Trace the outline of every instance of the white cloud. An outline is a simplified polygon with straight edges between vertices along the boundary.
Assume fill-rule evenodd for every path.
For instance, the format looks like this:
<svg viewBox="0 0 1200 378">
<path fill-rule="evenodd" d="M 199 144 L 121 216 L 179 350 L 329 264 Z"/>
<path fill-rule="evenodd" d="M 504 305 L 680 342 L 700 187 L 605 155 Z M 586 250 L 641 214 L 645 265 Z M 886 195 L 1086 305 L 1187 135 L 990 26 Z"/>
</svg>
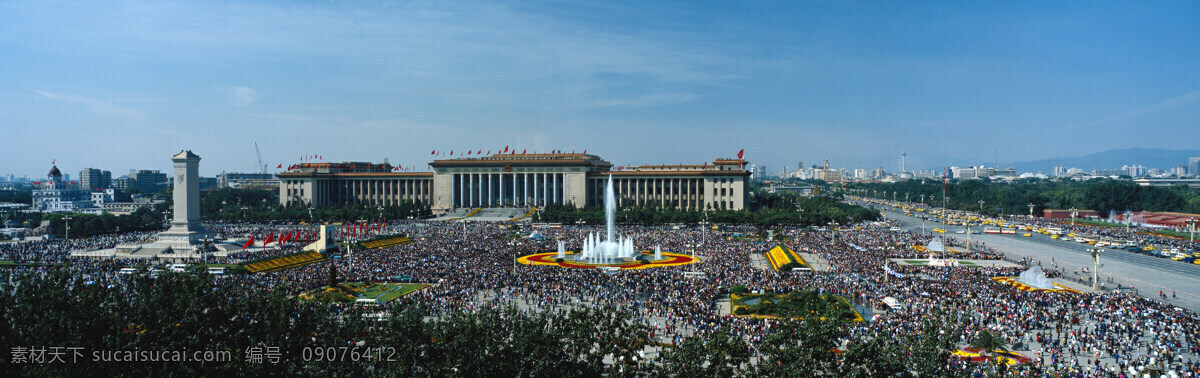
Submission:
<svg viewBox="0 0 1200 378">
<path fill-rule="evenodd" d="M 232 105 L 239 106 L 246 106 L 252 104 L 258 100 L 258 92 L 251 88 L 239 86 L 233 86 L 228 91 L 229 101 Z"/>
<path fill-rule="evenodd" d="M 82 105 L 95 115 L 102 117 L 123 119 L 128 122 L 144 119 L 145 115 L 141 110 L 121 106 L 102 100 L 78 95 L 37 90 L 33 91 L 38 94 L 56 101 Z"/>
</svg>

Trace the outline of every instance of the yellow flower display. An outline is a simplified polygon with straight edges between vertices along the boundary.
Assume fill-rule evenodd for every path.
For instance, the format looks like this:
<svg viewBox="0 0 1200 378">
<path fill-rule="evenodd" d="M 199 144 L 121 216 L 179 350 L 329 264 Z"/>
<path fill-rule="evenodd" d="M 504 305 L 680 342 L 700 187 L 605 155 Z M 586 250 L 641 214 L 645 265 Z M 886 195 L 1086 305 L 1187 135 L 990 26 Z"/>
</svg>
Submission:
<svg viewBox="0 0 1200 378">
<path fill-rule="evenodd" d="M 249 272 L 254 273 L 270 271 L 308 264 L 324 260 L 324 256 L 317 252 L 308 252 L 306 253 L 276 258 L 247 264 L 244 266 Z"/>
<path fill-rule="evenodd" d="M 409 237 L 405 236 L 394 236 L 392 237 L 375 240 L 368 242 L 362 243 L 363 247 L 370 249 L 378 248 L 382 248 L 389 247 L 397 245 L 406 244 L 413 242 Z"/>
<path fill-rule="evenodd" d="M 782 266 L 792 262 L 794 262 L 807 267 L 809 266 L 805 260 L 788 247 L 782 245 L 778 245 L 766 252 L 766 256 L 771 266 L 775 270 L 779 270 Z"/>
<path fill-rule="evenodd" d="M 1024 284 L 1012 278 L 1006 277 L 992 277 L 992 279 L 998 282 L 1005 283 L 1013 286 L 1019 290 L 1030 292 L 1060 292 L 1081 293 L 1074 289 L 1055 283 L 1053 284 L 1059 289 L 1041 289 L 1032 287 Z"/>
<path fill-rule="evenodd" d="M 665 252 L 662 252 L 663 259 L 650 261 L 646 265 L 636 261 L 632 262 L 605 264 L 597 264 L 578 262 L 570 259 L 566 259 L 562 262 L 557 262 L 557 252 L 551 252 L 547 253 L 541 253 L 518 257 L 517 262 L 526 265 L 548 265 L 572 268 L 582 268 L 615 267 L 624 270 L 632 270 L 684 265 L 700 262 L 699 257 L 693 257 L 689 255 Z M 576 252 L 567 252 L 566 255 L 574 255 Z M 643 252 L 648 255 L 653 252 L 645 251 Z"/>
</svg>

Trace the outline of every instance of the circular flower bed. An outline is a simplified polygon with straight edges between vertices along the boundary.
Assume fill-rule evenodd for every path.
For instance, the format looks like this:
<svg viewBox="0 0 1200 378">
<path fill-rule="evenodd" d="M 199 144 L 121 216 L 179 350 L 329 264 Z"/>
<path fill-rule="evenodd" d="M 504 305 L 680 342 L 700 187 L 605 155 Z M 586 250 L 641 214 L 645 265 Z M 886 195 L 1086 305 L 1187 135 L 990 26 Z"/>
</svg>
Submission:
<svg viewBox="0 0 1200 378">
<path fill-rule="evenodd" d="M 684 265 L 699 262 L 699 258 L 694 258 L 690 255 L 662 252 L 662 260 L 653 260 L 653 252 L 644 251 L 641 257 L 645 260 L 637 260 L 626 262 L 605 263 L 601 264 L 575 261 L 569 257 L 559 262 L 557 252 L 541 253 L 533 254 L 517 258 L 519 263 L 527 265 L 552 265 L 569 268 L 589 268 L 608 267 L 619 268 L 623 270 L 630 270 Z M 567 252 L 568 256 L 574 255 L 574 252 Z"/>
</svg>

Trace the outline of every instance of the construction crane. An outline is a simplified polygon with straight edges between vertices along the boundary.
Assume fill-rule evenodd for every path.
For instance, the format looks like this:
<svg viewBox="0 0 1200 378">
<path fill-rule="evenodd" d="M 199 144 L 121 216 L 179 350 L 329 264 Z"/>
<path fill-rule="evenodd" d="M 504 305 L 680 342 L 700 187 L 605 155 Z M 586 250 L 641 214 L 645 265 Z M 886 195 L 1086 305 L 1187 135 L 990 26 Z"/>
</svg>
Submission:
<svg viewBox="0 0 1200 378">
<path fill-rule="evenodd" d="M 258 162 L 258 166 L 261 167 L 261 174 L 266 175 L 267 171 L 267 166 L 263 163 L 261 152 L 257 144 L 257 142 L 255 142 L 255 146 Z"/>
</svg>

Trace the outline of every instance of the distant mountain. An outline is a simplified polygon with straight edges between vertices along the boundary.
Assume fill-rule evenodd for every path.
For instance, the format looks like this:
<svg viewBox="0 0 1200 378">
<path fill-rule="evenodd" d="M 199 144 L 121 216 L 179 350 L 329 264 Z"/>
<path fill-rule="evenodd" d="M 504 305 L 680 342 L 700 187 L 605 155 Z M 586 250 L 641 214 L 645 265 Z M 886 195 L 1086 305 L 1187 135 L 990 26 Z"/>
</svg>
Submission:
<svg viewBox="0 0 1200 378">
<path fill-rule="evenodd" d="M 1095 169 L 1118 169 L 1124 165 L 1140 165 L 1150 168 L 1156 168 L 1166 170 L 1181 165 L 1186 165 L 1189 157 L 1200 156 L 1200 150 L 1173 150 L 1149 148 L 1130 148 L 1104 151 L 1077 157 L 1059 157 L 1034 161 L 1006 164 L 1001 167 L 1013 167 L 1018 172 L 1035 172 L 1052 173 L 1055 166 L 1061 165 L 1070 168 L 1079 168 L 1089 172 Z"/>
</svg>

